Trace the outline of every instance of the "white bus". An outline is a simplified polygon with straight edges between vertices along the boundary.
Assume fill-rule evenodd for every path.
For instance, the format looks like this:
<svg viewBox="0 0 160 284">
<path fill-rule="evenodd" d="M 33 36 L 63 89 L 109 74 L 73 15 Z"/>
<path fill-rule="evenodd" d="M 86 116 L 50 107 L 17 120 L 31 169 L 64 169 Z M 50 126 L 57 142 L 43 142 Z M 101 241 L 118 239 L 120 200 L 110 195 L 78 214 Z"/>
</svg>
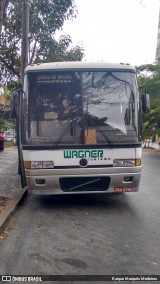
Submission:
<svg viewBox="0 0 160 284">
<path fill-rule="evenodd" d="M 87 63 L 85 62 L 55 62 L 30 65 L 25 69 L 23 90 L 19 94 L 19 98 L 18 107 L 13 108 L 18 117 L 19 149 L 20 168 L 22 180 L 22 186 L 27 185 L 28 191 L 34 194 L 47 195 L 122 192 L 136 192 L 139 188 L 141 173 L 141 157 L 142 153 L 141 144 L 141 106 L 138 89 L 136 71 L 134 67 L 128 64 Z"/>
</svg>

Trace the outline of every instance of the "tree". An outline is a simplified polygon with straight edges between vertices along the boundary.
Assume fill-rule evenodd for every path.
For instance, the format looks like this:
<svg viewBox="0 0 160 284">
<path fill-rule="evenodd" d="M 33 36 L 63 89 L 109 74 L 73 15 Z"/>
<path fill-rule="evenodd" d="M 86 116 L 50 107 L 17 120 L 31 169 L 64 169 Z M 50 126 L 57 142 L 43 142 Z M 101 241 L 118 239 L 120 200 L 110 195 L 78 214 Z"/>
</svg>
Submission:
<svg viewBox="0 0 160 284">
<path fill-rule="evenodd" d="M 10 90 L 5 86 L 3 89 L 3 94 L 6 101 L 9 100 L 10 100 L 11 94 Z"/>
<path fill-rule="evenodd" d="M 6 15 L 6 11 L 9 3 L 9 0 L 0 0 L 0 37 L 1 35 L 2 28 L 3 22 L 3 21 Z"/>
<path fill-rule="evenodd" d="M 160 137 L 160 64 L 159 63 L 152 65 L 153 64 L 143 65 L 137 67 L 138 75 L 138 79 L 140 91 L 141 96 L 144 92 L 146 92 L 150 94 L 151 102 L 151 109 L 149 113 L 147 114 L 143 114 L 143 138 L 152 137 L 156 135 L 157 133 Z"/>
<path fill-rule="evenodd" d="M 3 119 L 7 119 L 7 121 L 10 117 L 10 91 L 6 88 L 8 87 L 4 87 L 3 92 L 3 96 L 1 93 L 0 98 L 0 113 L 1 125 L 3 120 Z"/>
<path fill-rule="evenodd" d="M 61 36 L 59 40 L 55 40 L 55 32 L 63 26 L 65 20 L 73 20 L 77 15 L 76 7 L 73 0 L 30 0 L 30 22 L 29 45 L 29 63 L 33 63 L 53 61 L 76 60 L 81 60 L 84 54 L 83 49 L 81 45 L 73 47 L 70 47 L 72 42 L 70 36 Z M 22 0 L 11 0 L 8 6 L 7 13 L 7 17 L 4 19 L 3 24 L 2 38 L 0 52 L 0 58 L 2 74 L 1 79 L 1 84 L 10 86 L 10 84 L 20 78 L 21 47 L 22 19 L 21 20 L 22 8 Z"/>
<path fill-rule="evenodd" d="M 158 63 L 156 64 L 152 64 L 142 65 L 136 68 L 138 73 L 139 85 L 141 93 L 145 91 L 143 90 L 146 89 L 149 94 L 150 92 L 151 98 L 151 103 L 154 99 L 159 98 L 160 90 L 159 92 L 160 82 L 160 64 Z"/>
</svg>

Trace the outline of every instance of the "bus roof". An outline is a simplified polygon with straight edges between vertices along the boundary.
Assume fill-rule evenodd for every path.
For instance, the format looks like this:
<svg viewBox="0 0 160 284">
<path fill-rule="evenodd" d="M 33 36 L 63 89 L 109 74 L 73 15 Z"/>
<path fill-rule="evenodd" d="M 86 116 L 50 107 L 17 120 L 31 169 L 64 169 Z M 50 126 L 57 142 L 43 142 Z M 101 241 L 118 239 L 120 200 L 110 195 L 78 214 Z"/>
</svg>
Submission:
<svg viewBox="0 0 160 284">
<path fill-rule="evenodd" d="M 114 63 L 95 62 L 90 63 L 88 62 L 79 61 L 73 62 L 75 61 L 71 61 L 69 62 L 59 62 L 41 63 L 28 65 L 25 70 L 25 72 L 31 71 L 50 70 L 58 70 L 71 69 L 69 70 L 76 69 L 104 69 L 128 70 L 136 72 L 135 71 L 135 67 L 129 64 L 119 63 L 120 64 Z"/>
</svg>

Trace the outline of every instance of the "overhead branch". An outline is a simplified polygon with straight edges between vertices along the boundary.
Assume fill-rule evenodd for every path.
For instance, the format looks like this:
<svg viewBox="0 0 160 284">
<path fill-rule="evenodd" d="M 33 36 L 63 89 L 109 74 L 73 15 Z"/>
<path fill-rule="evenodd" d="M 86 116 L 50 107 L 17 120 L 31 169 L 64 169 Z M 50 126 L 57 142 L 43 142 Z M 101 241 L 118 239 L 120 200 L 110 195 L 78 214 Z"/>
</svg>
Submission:
<svg viewBox="0 0 160 284">
<path fill-rule="evenodd" d="M 5 66 L 8 70 L 12 71 L 14 75 L 16 75 L 19 79 L 20 77 L 20 75 L 18 71 L 16 71 L 16 69 L 14 67 L 7 63 L 5 59 L 0 55 L 0 60 Z"/>
<path fill-rule="evenodd" d="M 0 0 L 0 34 L 1 36 L 1 32 L 4 18 L 5 18 L 6 11 L 9 3 L 9 0 Z"/>
</svg>

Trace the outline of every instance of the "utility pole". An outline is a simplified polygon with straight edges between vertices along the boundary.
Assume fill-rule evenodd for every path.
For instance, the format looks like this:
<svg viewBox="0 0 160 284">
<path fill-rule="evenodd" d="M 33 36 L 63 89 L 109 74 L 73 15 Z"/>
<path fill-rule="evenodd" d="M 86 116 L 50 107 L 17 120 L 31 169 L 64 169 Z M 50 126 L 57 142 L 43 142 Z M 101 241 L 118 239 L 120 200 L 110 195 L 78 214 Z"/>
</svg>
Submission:
<svg viewBox="0 0 160 284">
<path fill-rule="evenodd" d="M 158 28 L 157 39 L 156 54 L 156 58 L 155 58 L 157 61 L 160 60 L 160 9 L 159 11 L 159 19 Z"/>
<path fill-rule="evenodd" d="M 28 64 L 28 53 L 29 45 L 28 41 L 29 27 L 29 0 L 23 0 L 22 5 L 22 37 L 21 54 L 21 84 L 23 84 L 24 70 L 25 68 Z"/>
</svg>

